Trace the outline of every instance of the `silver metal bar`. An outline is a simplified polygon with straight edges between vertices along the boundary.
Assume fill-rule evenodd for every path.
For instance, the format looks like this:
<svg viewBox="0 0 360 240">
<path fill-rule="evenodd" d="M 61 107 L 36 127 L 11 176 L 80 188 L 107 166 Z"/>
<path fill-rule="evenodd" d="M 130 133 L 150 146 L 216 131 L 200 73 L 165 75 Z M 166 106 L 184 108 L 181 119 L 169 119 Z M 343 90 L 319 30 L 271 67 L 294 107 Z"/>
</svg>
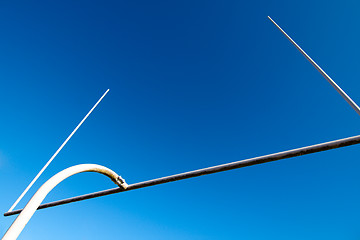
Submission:
<svg viewBox="0 0 360 240">
<path fill-rule="evenodd" d="M 126 189 L 114 188 L 106 190 L 70 198 L 39 205 L 38 209 L 42 209 L 84 200 L 99 197 L 116 193 L 138 189 L 148 187 L 165 183 L 172 182 L 195 177 L 216 173 L 249 166 L 260 164 L 293 157 L 334 149 L 357 144 L 360 144 L 360 135 L 351 137 L 304 147 L 295 149 L 262 156 L 234 162 L 215 166 L 178 174 L 155 179 L 150 180 L 129 185 Z M 23 209 L 5 213 L 4 216 L 9 216 L 19 214 L 22 210 Z"/>
<path fill-rule="evenodd" d="M 30 183 L 23 192 L 9 209 L 8 212 L 11 212 L 16 206 L 27 192 L 37 180 L 46 169 L 53 160 L 67 143 L 75 133 L 80 127 L 87 118 L 102 100 L 109 91 L 109 89 L 107 89 L 107 90 L 102 96 L 91 109 L 77 126 L 67 138 L 53 155 L 43 167 Z"/>
<path fill-rule="evenodd" d="M 348 103 L 360 116 L 360 109 L 358 105 L 338 86 L 325 72 L 315 61 L 310 58 L 307 54 L 282 28 L 272 19 L 268 15 L 268 17 L 272 22 L 285 36 L 301 53 L 321 74 L 335 89 Z"/>
</svg>

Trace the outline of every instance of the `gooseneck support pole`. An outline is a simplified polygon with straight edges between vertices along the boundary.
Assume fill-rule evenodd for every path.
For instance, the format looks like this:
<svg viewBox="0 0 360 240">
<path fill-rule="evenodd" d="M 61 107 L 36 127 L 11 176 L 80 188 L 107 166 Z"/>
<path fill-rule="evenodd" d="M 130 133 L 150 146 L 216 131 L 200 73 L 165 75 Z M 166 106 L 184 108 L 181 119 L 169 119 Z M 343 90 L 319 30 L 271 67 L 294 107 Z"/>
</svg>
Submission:
<svg viewBox="0 0 360 240">
<path fill-rule="evenodd" d="M 80 164 L 66 169 L 60 172 L 55 175 L 42 185 L 39 189 L 30 200 L 20 214 L 15 220 L 3 237 L 2 240 L 13 240 L 17 238 L 32 216 L 41 203 L 50 191 L 61 182 L 67 178 L 78 173 L 85 172 L 95 172 L 103 174 L 109 177 L 116 184 L 122 189 L 126 189 L 128 185 L 126 183 L 122 178 L 113 171 L 105 167 L 99 165 L 93 164 Z"/>
</svg>

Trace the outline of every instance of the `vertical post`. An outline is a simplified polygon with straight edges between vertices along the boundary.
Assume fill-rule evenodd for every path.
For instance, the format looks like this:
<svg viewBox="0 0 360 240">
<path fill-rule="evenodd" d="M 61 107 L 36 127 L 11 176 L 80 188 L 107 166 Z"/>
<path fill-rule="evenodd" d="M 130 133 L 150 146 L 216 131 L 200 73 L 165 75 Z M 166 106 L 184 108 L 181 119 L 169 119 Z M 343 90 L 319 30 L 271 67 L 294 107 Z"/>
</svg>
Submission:
<svg viewBox="0 0 360 240">
<path fill-rule="evenodd" d="M 360 116 L 360 109 L 358 105 L 338 86 L 331 78 L 331 77 L 327 75 L 325 71 L 312 59 L 306 53 L 289 35 L 269 16 L 268 17 L 271 21 L 284 35 L 300 52 L 321 74 L 335 89 L 348 103 Z"/>
<path fill-rule="evenodd" d="M 82 120 L 72 132 L 59 148 L 54 154 L 48 161 L 35 177 L 30 183 L 27 187 L 15 202 L 10 208 L 7 212 L 11 212 L 16 206 L 27 192 L 41 175 L 53 160 L 66 144 L 75 133 L 78 129 L 92 112 L 97 106 L 105 96 L 108 93 L 109 89 L 108 89 L 96 103 Z"/>
</svg>

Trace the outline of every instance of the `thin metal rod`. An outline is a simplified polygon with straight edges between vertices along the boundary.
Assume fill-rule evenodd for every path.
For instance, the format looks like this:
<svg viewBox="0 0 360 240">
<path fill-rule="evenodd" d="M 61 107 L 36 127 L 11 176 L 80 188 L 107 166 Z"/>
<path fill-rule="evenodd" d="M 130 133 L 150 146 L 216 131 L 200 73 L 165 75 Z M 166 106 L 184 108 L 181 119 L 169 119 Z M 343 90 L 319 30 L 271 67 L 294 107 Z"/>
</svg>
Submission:
<svg viewBox="0 0 360 240">
<path fill-rule="evenodd" d="M 360 143 L 360 135 L 351 137 L 328 142 L 295 149 L 262 156 L 234 162 L 215 166 L 178 174 L 155 179 L 150 180 L 129 185 L 126 189 L 114 188 L 106 190 L 70 198 L 39 205 L 38 209 L 42 209 L 84 200 L 121 192 L 133 190 L 148 187 L 165 183 L 177 181 L 194 177 L 196 177 L 230 170 L 274 161 L 309 154 L 343 147 L 358 144 Z M 14 215 L 20 213 L 22 209 L 5 213 L 4 216 Z"/>
<path fill-rule="evenodd" d="M 323 70 L 315 61 L 310 58 L 307 54 L 282 28 L 272 19 L 268 16 L 268 17 L 272 22 L 285 36 L 301 53 L 321 74 L 335 89 L 348 103 L 360 116 L 360 109 L 358 105 L 338 86 Z"/>
<path fill-rule="evenodd" d="M 74 134 L 87 118 L 97 106 L 109 91 L 109 89 L 107 89 L 107 90 L 102 96 L 91 109 L 77 126 L 62 144 L 59 148 L 54 154 L 48 161 L 35 177 L 30 183 L 27 187 L 15 202 L 8 211 L 9 212 L 11 212 L 16 206 L 27 192 L 41 175 L 49 165 L 62 149 Z"/>
</svg>

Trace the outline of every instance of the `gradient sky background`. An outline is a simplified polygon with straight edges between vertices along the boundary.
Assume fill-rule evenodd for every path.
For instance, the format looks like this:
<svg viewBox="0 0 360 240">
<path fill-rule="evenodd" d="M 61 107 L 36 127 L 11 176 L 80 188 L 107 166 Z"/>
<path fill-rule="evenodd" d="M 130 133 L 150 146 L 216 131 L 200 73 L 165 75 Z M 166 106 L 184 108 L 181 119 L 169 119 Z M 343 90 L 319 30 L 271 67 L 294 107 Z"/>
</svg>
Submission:
<svg viewBox="0 0 360 240">
<path fill-rule="evenodd" d="M 354 1 L 127 1 L 0 1 L 0 112 L 0 211 L 5 213 L 23 190 L 106 89 L 111 88 L 109 93 L 17 207 L 23 207 L 41 184 L 58 172 L 70 166 L 83 163 L 95 163 L 109 167 L 124 177 L 129 184 L 196 169 L 356 135 L 359 131 L 360 118 L 338 94 L 272 24 L 267 18 L 269 14 L 356 102 L 360 103 L 360 2 Z M 360 145 L 344 148 L 152 187 L 37 211 L 18 239 L 157 239 L 328 239 L 360 239 L 359 220 L 360 183 L 359 168 Z M 69 178 L 54 189 L 46 198 L 46 202 L 115 187 L 107 177 L 93 173 L 84 173 Z M 4 234 L 16 217 L 0 217 L 0 235 Z"/>
</svg>

